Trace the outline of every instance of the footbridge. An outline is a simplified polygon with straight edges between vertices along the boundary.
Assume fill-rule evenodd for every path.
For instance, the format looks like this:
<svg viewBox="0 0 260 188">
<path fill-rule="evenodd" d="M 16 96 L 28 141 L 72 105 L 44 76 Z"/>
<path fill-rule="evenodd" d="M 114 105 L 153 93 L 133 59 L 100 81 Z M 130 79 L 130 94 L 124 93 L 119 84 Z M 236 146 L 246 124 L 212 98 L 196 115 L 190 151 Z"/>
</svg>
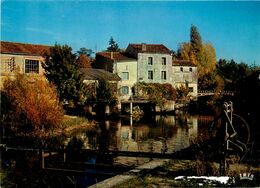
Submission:
<svg viewBox="0 0 260 188">
<path fill-rule="evenodd" d="M 219 95 L 223 95 L 234 96 L 235 92 L 234 91 L 224 90 L 199 90 L 197 96 L 200 97 L 206 96 Z"/>
</svg>

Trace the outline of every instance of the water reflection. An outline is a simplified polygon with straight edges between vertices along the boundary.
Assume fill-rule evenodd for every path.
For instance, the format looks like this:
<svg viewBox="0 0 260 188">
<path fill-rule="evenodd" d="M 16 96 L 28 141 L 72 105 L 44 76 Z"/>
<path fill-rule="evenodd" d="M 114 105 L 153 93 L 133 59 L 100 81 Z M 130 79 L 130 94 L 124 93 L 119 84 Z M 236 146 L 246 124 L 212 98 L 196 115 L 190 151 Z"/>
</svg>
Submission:
<svg viewBox="0 0 260 188">
<path fill-rule="evenodd" d="M 82 143 L 81 148 L 99 150 L 100 152 L 104 152 L 108 150 L 130 151 L 137 152 L 146 152 L 167 153 L 171 153 L 187 147 L 199 139 L 207 139 L 207 127 L 208 123 L 204 120 L 212 121 L 212 117 L 206 118 L 198 118 L 198 116 L 192 116 L 188 114 L 183 114 L 176 116 L 156 116 L 149 120 L 135 121 L 132 116 L 122 118 L 117 121 L 108 121 L 100 122 L 96 128 L 92 130 L 78 132 L 75 134 L 68 137 L 64 143 L 66 147 L 70 147 L 69 143 L 78 138 L 78 143 Z M 117 157 L 113 159 L 114 163 L 133 164 L 136 159 L 125 157 Z M 137 160 L 143 160 L 142 158 Z"/>
<path fill-rule="evenodd" d="M 199 116 L 193 116 L 186 114 L 182 114 L 177 116 L 156 116 L 148 120 L 144 119 L 139 121 L 133 118 L 128 116 L 115 121 L 102 121 L 91 129 L 83 130 L 78 131 L 70 135 L 65 135 L 52 138 L 48 140 L 29 140 L 24 143 L 28 148 L 32 145 L 51 149 L 66 148 L 67 153 L 53 153 L 46 151 L 45 164 L 45 170 L 48 168 L 59 168 L 73 170 L 81 170 L 85 173 L 75 176 L 65 171 L 61 174 L 48 171 L 42 171 L 37 164 L 41 163 L 38 152 L 32 152 L 8 150 L 2 155 L 2 159 L 5 164 L 3 176 L 4 184 L 21 187 L 40 187 L 33 183 L 41 185 L 53 187 L 62 187 L 59 182 L 65 182 L 74 177 L 78 187 L 85 187 L 103 179 L 110 177 L 109 173 L 121 173 L 130 167 L 142 164 L 152 159 L 147 158 L 129 157 L 118 157 L 103 155 L 109 150 L 132 151 L 166 153 L 171 153 L 186 147 L 195 142 L 199 138 L 207 139 L 207 128 L 209 123 L 213 117 Z M 80 149 L 86 149 L 99 150 L 100 152 L 95 155 L 90 155 L 84 152 Z M 107 167 L 103 166 L 97 169 L 99 163 L 106 164 Z M 22 144 L 22 141 L 17 141 L 16 145 Z M 89 163 L 95 165 L 89 167 Z M 26 184 L 28 181 L 32 185 Z M 120 167 L 115 168 L 118 164 Z M 113 164 L 113 169 L 110 164 Z M 122 165 L 124 168 L 120 168 Z"/>
</svg>

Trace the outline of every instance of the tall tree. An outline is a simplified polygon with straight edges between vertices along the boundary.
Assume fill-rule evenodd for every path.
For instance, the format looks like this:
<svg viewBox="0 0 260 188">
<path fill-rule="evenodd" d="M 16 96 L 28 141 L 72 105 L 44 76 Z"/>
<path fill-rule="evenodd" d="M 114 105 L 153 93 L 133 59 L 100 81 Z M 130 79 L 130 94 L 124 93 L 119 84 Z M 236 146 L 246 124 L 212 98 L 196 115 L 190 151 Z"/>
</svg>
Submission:
<svg viewBox="0 0 260 188">
<path fill-rule="evenodd" d="M 202 49 L 202 40 L 200 35 L 196 26 L 192 25 L 190 31 L 190 36 L 191 50 L 194 54 L 195 52 L 195 55 L 198 55 Z"/>
<path fill-rule="evenodd" d="M 114 40 L 112 36 L 109 41 L 109 46 L 107 47 L 107 51 L 113 52 L 117 52 L 120 51 L 119 47 L 115 40 Z"/>
<path fill-rule="evenodd" d="M 47 79 L 56 86 L 59 94 L 60 100 L 65 103 L 69 103 L 71 107 L 74 107 L 81 104 L 85 102 L 86 98 L 86 87 L 83 82 L 83 78 L 81 73 L 79 70 L 79 66 L 76 62 L 76 55 L 72 53 L 72 48 L 67 45 L 63 45 L 55 44 L 55 46 L 50 49 L 50 53 L 46 55 L 46 59 L 43 65 Z"/>
<path fill-rule="evenodd" d="M 194 63 L 198 68 L 198 76 L 199 86 L 201 89 L 205 88 L 209 88 L 209 84 L 209 80 L 211 80 L 210 82 L 213 83 L 212 88 L 214 84 L 214 86 L 218 87 L 218 83 L 216 83 L 211 79 L 215 79 L 216 73 L 215 75 L 216 65 L 216 57 L 215 50 L 212 44 L 210 43 L 204 43 L 202 42 L 202 38 L 200 35 L 196 26 L 192 25 L 190 31 L 190 42 L 182 43 L 179 45 L 178 52 L 178 57 L 182 59 L 188 60 Z M 207 83 L 206 85 L 204 84 Z"/>
</svg>

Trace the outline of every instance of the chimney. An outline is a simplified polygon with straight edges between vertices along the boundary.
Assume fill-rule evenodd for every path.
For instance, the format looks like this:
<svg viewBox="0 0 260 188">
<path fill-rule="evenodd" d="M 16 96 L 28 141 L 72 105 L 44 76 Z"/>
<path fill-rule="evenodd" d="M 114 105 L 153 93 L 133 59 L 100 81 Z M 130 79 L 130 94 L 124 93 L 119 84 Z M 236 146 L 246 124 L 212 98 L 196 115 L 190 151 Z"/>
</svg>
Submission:
<svg viewBox="0 0 260 188">
<path fill-rule="evenodd" d="M 140 44 L 142 45 L 142 51 L 146 51 L 146 44 L 144 43 Z"/>
</svg>

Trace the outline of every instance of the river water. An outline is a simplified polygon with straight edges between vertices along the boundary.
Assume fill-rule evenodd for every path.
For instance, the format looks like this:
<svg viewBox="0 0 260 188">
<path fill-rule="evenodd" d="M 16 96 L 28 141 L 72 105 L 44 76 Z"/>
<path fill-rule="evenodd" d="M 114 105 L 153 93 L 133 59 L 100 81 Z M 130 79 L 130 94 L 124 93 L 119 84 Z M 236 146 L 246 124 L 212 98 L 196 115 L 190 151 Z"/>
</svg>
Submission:
<svg viewBox="0 0 260 188">
<path fill-rule="evenodd" d="M 188 114 L 182 114 L 175 116 L 156 116 L 148 120 L 138 121 L 133 117 L 127 116 L 116 121 L 108 121 L 100 122 L 96 130 L 86 131 L 82 130 L 71 135 L 64 141 L 65 145 L 68 145 L 73 139 L 80 140 L 83 144 L 82 148 L 87 149 L 95 149 L 127 151 L 140 152 L 170 153 L 180 150 L 189 146 L 194 143 L 208 138 L 208 124 L 214 119 L 210 116 L 192 116 Z M 114 163 L 118 163 L 126 165 L 132 165 L 137 162 L 139 165 L 142 160 L 131 157 L 118 157 L 114 159 Z"/>
<path fill-rule="evenodd" d="M 50 142 L 59 142 L 56 146 L 70 149 L 90 149 L 102 151 L 112 150 L 121 151 L 147 152 L 160 153 L 172 153 L 187 147 L 194 143 L 204 140 L 208 138 L 208 126 L 213 119 L 212 116 L 193 115 L 185 114 L 180 114 L 173 116 L 155 116 L 144 119 L 137 117 L 126 116 L 114 121 L 99 121 L 97 125 L 91 129 L 83 130 L 79 130 L 69 135 L 64 135 L 59 138 L 55 138 Z M 7 151 L 1 161 L 3 167 L 1 170 L 1 177 L 6 184 L 31 187 L 30 185 L 24 183 L 22 180 L 14 178 L 12 174 L 21 175 L 25 178 L 31 179 L 34 175 L 36 176 L 38 168 L 29 167 L 37 164 L 37 159 L 36 154 L 24 154 L 14 151 Z M 80 162 L 85 165 L 85 163 L 99 164 L 100 163 L 107 165 L 118 166 L 127 166 L 132 168 L 151 160 L 150 158 L 130 157 L 123 157 L 119 156 L 115 157 L 98 158 L 97 156 L 80 157 L 80 153 L 72 153 L 66 157 L 66 162 L 69 160 L 75 163 Z M 84 187 L 111 176 L 107 175 L 102 176 L 86 178 L 86 174 L 78 176 L 73 174 L 77 187 Z M 45 178 L 44 183 L 53 187 L 52 178 L 58 176 L 48 172 Z M 55 158 L 55 154 L 52 159 L 52 163 L 48 164 L 48 157 L 45 161 L 45 166 L 48 167 L 56 168 L 55 164 L 53 160 L 60 160 L 61 156 Z M 30 181 L 42 182 L 38 178 L 43 178 L 39 175 Z M 61 176 L 71 177 L 71 174 L 59 175 L 57 179 L 64 179 Z M 88 172 L 88 176 L 94 169 L 89 170 L 88 167 L 84 167 L 84 171 Z M 18 168 L 19 173 L 16 172 L 18 164 L 23 167 Z M 35 171 L 34 174 L 28 173 L 28 171 Z M 22 157 L 23 164 L 19 164 L 21 161 L 21 155 Z M 32 164 L 32 157 L 36 162 Z M 76 170 L 70 165 L 71 170 Z M 114 172 L 110 167 L 109 172 Z M 79 169 L 83 169 L 82 164 Z M 69 168 L 63 164 L 63 167 Z M 60 180 L 61 183 L 66 180 Z M 60 184 L 55 184 L 60 186 Z"/>
</svg>

